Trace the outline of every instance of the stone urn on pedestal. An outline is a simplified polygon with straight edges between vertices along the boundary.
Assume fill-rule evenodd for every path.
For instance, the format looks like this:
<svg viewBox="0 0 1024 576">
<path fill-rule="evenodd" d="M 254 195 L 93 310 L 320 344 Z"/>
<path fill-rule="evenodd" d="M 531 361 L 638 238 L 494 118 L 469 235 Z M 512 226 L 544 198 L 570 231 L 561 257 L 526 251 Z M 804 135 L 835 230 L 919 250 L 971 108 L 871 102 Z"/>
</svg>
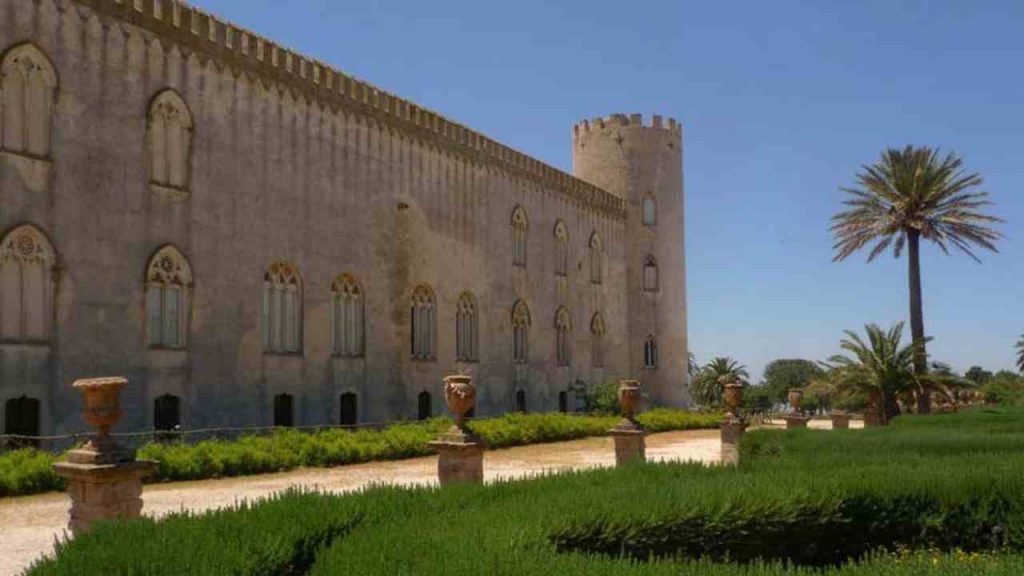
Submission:
<svg viewBox="0 0 1024 576">
<path fill-rule="evenodd" d="M 847 412 L 842 410 L 833 410 L 830 415 L 832 424 L 832 429 L 848 429 L 850 426 L 851 415 Z"/>
<path fill-rule="evenodd" d="M 721 459 L 724 464 L 737 464 L 739 459 L 737 446 L 740 438 L 745 432 L 747 425 L 741 411 L 744 387 L 740 382 L 731 382 L 724 385 L 724 398 L 727 409 L 727 413 L 723 419 L 721 426 Z"/>
<path fill-rule="evenodd" d="M 642 393 L 639 381 L 635 380 L 620 380 L 618 392 L 618 397 L 623 419 L 608 433 L 612 436 L 615 446 L 616 464 L 620 466 L 632 461 L 645 461 L 645 442 L 646 430 L 635 420 L 636 413 L 642 400 Z"/>
<path fill-rule="evenodd" d="M 67 480 L 67 488 L 72 504 L 69 515 L 69 528 L 74 535 L 85 531 L 96 521 L 118 518 L 125 519 L 136 518 L 142 513 L 142 479 L 155 469 L 156 462 L 135 460 L 135 451 L 122 447 L 110 435 L 110 430 L 121 420 L 120 392 L 128 383 L 125 378 L 114 377 L 80 380 L 75 382 L 74 387 L 82 393 L 84 402 L 83 420 L 97 429 L 97 435 L 81 448 L 69 451 L 66 461 L 55 463 L 54 472 Z"/>
<path fill-rule="evenodd" d="M 804 394 L 803 390 L 799 389 L 791 389 L 788 393 L 787 400 L 791 407 L 791 412 L 785 418 L 787 429 L 800 428 L 806 428 L 809 418 L 804 416 L 801 411 L 801 405 Z"/>
<path fill-rule="evenodd" d="M 455 421 L 454 425 L 443 435 L 428 444 L 438 451 L 438 482 L 443 486 L 453 483 L 483 483 L 483 454 L 485 447 L 483 441 L 471 432 L 466 425 L 466 416 L 475 408 L 476 389 L 469 375 L 452 375 L 444 378 L 444 395 L 446 403 Z"/>
</svg>

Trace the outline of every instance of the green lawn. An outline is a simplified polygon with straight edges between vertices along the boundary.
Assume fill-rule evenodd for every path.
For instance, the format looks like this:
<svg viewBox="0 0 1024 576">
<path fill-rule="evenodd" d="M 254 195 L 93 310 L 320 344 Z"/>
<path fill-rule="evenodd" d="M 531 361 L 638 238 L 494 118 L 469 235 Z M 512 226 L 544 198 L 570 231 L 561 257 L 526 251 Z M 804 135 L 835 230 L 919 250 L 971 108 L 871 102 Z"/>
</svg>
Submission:
<svg viewBox="0 0 1024 576">
<path fill-rule="evenodd" d="M 176 574 L 449 575 L 750 575 L 1020 575 L 1024 567 L 1024 410 L 980 409 L 969 413 L 902 419 L 887 429 L 836 431 L 759 431 L 747 435 L 741 448 L 742 462 L 737 468 L 644 464 L 623 469 L 572 473 L 496 485 L 425 489 L 378 488 L 345 497 L 293 493 L 241 510 L 103 526 L 66 546 L 57 559 L 35 566 L 30 575 Z"/>
</svg>

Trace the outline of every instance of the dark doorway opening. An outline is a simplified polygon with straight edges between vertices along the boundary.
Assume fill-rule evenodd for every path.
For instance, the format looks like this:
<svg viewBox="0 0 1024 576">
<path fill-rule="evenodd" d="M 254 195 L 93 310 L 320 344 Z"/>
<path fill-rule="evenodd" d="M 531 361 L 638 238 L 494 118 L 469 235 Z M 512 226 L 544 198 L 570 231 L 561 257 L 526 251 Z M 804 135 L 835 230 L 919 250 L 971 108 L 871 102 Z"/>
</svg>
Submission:
<svg viewBox="0 0 1024 576">
<path fill-rule="evenodd" d="M 432 417 L 433 414 L 432 409 L 432 398 L 430 392 L 423 391 L 418 396 L 418 420 L 426 420 Z"/>
<path fill-rule="evenodd" d="M 168 394 L 155 399 L 154 404 L 154 430 L 165 432 L 170 432 L 180 428 L 180 399 L 176 396 Z"/>
<path fill-rule="evenodd" d="M 8 400 L 5 404 L 5 421 L 4 434 L 29 437 L 39 437 L 41 426 L 40 419 L 40 401 L 23 395 L 22 397 Z M 34 447 L 38 446 L 39 441 L 33 438 L 22 438 L 9 441 L 12 447 Z"/>
<path fill-rule="evenodd" d="M 294 418 L 293 397 L 289 394 L 281 394 L 274 397 L 274 427 L 290 427 L 294 426 Z"/>
<path fill-rule="evenodd" d="M 523 413 L 527 413 L 526 394 L 524 390 L 518 390 L 515 397 L 516 411 Z"/>
<path fill-rule="evenodd" d="M 558 400 L 559 411 L 566 414 L 569 410 L 568 403 L 568 394 L 565 390 L 559 393 Z"/>
<path fill-rule="evenodd" d="M 357 394 L 350 392 L 341 395 L 340 400 L 340 424 L 349 426 L 357 424 L 358 416 L 357 418 L 358 411 Z"/>
</svg>

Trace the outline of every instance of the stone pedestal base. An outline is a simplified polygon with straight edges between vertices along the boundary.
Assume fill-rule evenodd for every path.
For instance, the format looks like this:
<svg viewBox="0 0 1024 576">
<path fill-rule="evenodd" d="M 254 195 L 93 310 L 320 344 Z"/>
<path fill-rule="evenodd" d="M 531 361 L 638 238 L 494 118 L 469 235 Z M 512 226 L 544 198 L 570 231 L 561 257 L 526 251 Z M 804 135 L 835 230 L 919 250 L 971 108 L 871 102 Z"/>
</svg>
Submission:
<svg viewBox="0 0 1024 576">
<path fill-rule="evenodd" d="M 145 461 L 132 461 L 112 464 L 94 464 L 70 462 L 60 462 L 54 465 L 55 474 L 67 480 L 67 491 L 71 501 L 68 526 L 71 532 L 76 535 L 88 530 L 93 523 L 104 520 L 139 518 L 143 505 L 141 497 L 142 491 L 142 479 L 155 469 L 157 463 Z"/>
<path fill-rule="evenodd" d="M 850 426 L 851 415 L 847 414 L 831 414 L 832 429 L 848 429 Z"/>
<path fill-rule="evenodd" d="M 615 447 L 616 465 L 621 466 L 631 462 L 645 462 L 645 439 L 647 432 L 644 428 L 634 421 L 624 419 L 619 425 L 609 431 L 609 435 L 613 438 Z"/>
<path fill-rule="evenodd" d="M 786 429 L 807 428 L 810 418 L 796 414 L 792 414 L 787 416 L 783 419 L 786 421 Z"/>
<path fill-rule="evenodd" d="M 486 446 L 480 438 L 454 427 L 448 432 L 435 441 L 428 444 L 438 452 L 438 479 L 441 486 L 457 483 L 472 483 L 479 484 L 483 482 L 483 456 Z"/>
<path fill-rule="evenodd" d="M 723 464 L 735 465 L 739 463 L 738 443 L 743 434 L 745 433 L 747 426 L 746 422 L 740 418 L 732 417 L 727 417 L 721 425 L 721 459 Z"/>
</svg>

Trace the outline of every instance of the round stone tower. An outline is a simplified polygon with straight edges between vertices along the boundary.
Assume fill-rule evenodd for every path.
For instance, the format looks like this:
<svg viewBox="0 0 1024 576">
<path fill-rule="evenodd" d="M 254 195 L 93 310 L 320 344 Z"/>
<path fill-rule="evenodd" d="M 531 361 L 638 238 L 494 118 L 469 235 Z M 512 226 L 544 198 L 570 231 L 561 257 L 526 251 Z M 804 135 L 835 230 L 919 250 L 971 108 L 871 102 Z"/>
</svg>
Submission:
<svg viewBox="0 0 1024 576">
<path fill-rule="evenodd" d="M 684 231 L 684 201 L 682 159 L 682 127 L 673 118 L 665 122 L 656 114 L 646 126 L 640 114 L 617 115 L 581 122 L 574 127 L 573 166 L 574 175 L 623 198 L 627 208 L 625 247 L 628 299 L 628 316 L 630 375 L 639 378 L 645 390 L 657 404 L 680 406 L 688 404 L 687 379 L 688 354 Z"/>
</svg>

